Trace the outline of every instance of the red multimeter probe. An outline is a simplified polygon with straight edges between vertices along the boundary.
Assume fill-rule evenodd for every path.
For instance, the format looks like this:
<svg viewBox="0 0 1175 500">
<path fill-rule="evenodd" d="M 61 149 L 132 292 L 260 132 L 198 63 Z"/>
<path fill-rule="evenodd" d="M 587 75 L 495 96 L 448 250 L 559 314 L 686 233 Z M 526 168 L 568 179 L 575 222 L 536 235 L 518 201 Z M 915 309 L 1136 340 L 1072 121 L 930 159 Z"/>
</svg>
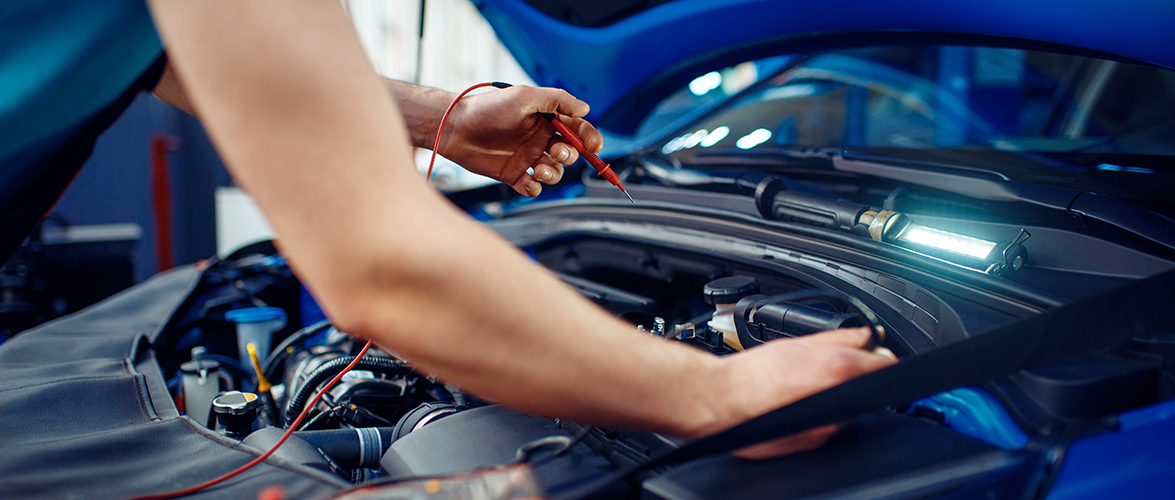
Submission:
<svg viewBox="0 0 1175 500">
<path fill-rule="evenodd" d="M 585 145 L 581 139 L 564 123 L 560 120 L 552 113 L 537 113 L 552 124 L 557 131 L 571 146 L 575 148 L 586 161 L 596 169 L 598 175 L 606 180 L 613 185 L 620 189 L 631 202 L 635 202 L 620 182 L 618 177 L 615 172 L 611 169 L 609 164 L 605 162 L 594 153 L 586 149 Z"/>
</svg>

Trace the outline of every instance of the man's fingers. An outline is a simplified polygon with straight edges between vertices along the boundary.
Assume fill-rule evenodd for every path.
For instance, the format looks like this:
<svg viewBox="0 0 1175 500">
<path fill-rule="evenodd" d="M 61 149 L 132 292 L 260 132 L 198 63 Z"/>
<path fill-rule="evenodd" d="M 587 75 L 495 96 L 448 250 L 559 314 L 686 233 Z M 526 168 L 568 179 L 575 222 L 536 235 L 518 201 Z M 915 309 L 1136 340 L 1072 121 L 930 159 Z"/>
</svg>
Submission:
<svg viewBox="0 0 1175 500">
<path fill-rule="evenodd" d="M 564 167 L 545 155 L 538 160 L 533 168 L 533 178 L 538 181 L 547 184 L 554 184 L 560 181 L 564 172 Z"/>
<path fill-rule="evenodd" d="M 590 105 L 576 98 L 564 90 L 555 88 L 521 86 L 510 87 L 503 92 L 514 92 L 526 114 L 537 113 L 554 113 L 578 118 L 586 115 L 590 110 Z"/>
<path fill-rule="evenodd" d="M 566 116 L 559 117 L 579 136 L 584 143 L 586 149 L 593 152 L 599 152 L 603 146 L 603 140 L 602 136 L 594 126 L 585 120 Z"/>
<path fill-rule="evenodd" d="M 738 450 L 733 454 L 740 458 L 757 460 L 772 458 L 795 453 L 812 450 L 818 448 L 839 431 L 843 425 L 833 424 L 809 430 L 801 433 L 762 443 Z"/>
<path fill-rule="evenodd" d="M 521 98 L 532 105 L 527 107 L 537 113 L 555 113 L 584 143 L 587 150 L 594 152 L 600 151 L 603 146 L 603 137 L 596 128 L 582 118 L 591 110 L 589 105 L 561 89 L 526 87 L 518 90 L 525 92 L 534 92 Z"/>
<path fill-rule="evenodd" d="M 517 192 L 526 197 L 534 197 L 539 195 L 542 190 L 541 184 L 535 180 L 533 176 L 524 174 L 517 180 L 510 185 L 517 191 Z"/>
<path fill-rule="evenodd" d="M 833 345 L 856 348 L 861 348 L 865 346 L 870 339 L 871 333 L 868 327 L 856 327 L 852 328 L 844 328 L 798 337 L 809 343 L 824 345 Z M 878 328 L 882 341 L 885 335 L 884 328 L 879 326 Z"/>
<path fill-rule="evenodd" d="M 564 90 L 560 89 L 543 89 L 549 91 L 548 95 L 554 100 L 554 111 L 561 115 L 565 115 L 570 117 L 579 118 L 588 114 L 590 107 L 587 103 L 576 98 Z"/>
<path fill-rule="evenodd" d="M 546 150 L 548 156 L 557 162 L 564 165 L 573 165 L 579 158 L 579 153 L 569 144 L 557 135 L 552 137 L 548 143 Z"/>
<path fill-rule="evenodd" d="M 869 343 L 871 332 L 866 326 L 856 328 L 845 328 L 799 337 L 797 340 L 814 345 L 845 347 L 852 349 L 862 349 Z M 872 351 L 858 351 L 860 355 L 865 356 L 862 366 L 864 370 L 858 374 L 878 369 L 890 364 L 898 359 L 894 353 L 885 347 L 876 346 Z M 885 331 L 879 325 L 878 329 L 882 339 L 884 339 Z"/>
</svg>

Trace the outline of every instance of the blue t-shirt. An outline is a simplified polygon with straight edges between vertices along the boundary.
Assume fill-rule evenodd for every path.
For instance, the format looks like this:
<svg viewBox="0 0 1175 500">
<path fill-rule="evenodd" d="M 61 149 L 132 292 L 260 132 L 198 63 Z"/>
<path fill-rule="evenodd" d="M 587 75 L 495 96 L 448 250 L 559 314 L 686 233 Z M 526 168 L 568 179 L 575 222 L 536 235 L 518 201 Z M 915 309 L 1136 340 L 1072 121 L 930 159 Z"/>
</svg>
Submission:
<svg viewBox="0 0 1175 500">
<path fill-rule="evenodd" d="M 162 47 L 144 0 L 0 0 L 0 159 L 4 159 L 25 148 L 81 122 L 113 103 L 144 73 L 161 54 Z"/>
<path fill-rule="evenodd" d="M 6 260 L 60 196 L 89 154 L 98 135 L 118 117 L 139 90 L 151 89 L 163 68 L 162 47 L 144 0 L 0 0 L 0 261 Z"/>
</svg>

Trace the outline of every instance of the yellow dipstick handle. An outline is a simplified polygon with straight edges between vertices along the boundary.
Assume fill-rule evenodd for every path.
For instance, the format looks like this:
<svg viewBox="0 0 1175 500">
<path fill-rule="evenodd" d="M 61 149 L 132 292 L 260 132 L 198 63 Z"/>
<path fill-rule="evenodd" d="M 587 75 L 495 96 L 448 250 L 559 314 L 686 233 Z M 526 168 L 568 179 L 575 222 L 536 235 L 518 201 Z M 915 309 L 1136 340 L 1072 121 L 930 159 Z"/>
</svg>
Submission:
<svg viewBox="0 0 1175 500">
<path fill-rule="evenodd" d="M 252 343 L 248 343 L 246 347 L 252 361 L 253 366 L 257 375 L 258 381 L 257 391 L 260 393 L 267 393 L 270 391 L 271 385 L 264 375 L 255 347 Z"/>
</svg>

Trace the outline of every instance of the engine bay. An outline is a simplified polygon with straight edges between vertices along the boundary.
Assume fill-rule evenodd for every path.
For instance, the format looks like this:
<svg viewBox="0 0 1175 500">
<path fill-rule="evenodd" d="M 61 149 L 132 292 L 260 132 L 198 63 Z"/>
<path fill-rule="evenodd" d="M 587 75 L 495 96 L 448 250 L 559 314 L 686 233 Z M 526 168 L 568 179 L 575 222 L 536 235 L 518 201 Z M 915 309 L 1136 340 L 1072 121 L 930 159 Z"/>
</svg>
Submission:
<svg viewBox="0 0 1175 500">
<path fill-rule="evenodd" d="M 876 271 L 869 256 L 851 260 L 826 245 L 818 255 L 799 241 L 764 243 L 729 230 L 726 238 L 658 224 L 653 220 L 587 224 L 568 219 L 547 227 L 539 239 L 530 220 L 524 235 L 505 218 L 496 228 L 582 295 L 634 325 L 634 335 L 654 335 L 723 356 L 775 338 L 799 336 L 839 326 L 884 327 L 883 345 L 904 358 L 944 346 L 1046 308 L 1030 295 L 980 293 L 979 287 L 915 274 L 914 278 Z M 824 450 L 757 464 L 723 458 L 707 468 L 695 462 L 644 483 L 644 494 L 656 498 L 683 498 L 682 488 L 705 497 L 721 497 L 708 489 L 766 468 L 775 482 L 796 481 L 802 471 L 821 466 L 819 475 L 875 481 L 879 472 L 848 474 L 844 456 L 877 454 L 879 445 L 900 456 L 894 474 L 935 466 L 947 459 L 978 466 L 951 471 L 986 471 L 980 490 L 993 492 L 1048 481 L 1046 444 L 1115 428 L 1117 414 L 1170 399 L 1175 393 L 1175 336 L 1158 335 L 1134 340 L 1127 348 L 1085 356 L 1055 365 L 905 403 L 854 421 Z M 603 428 L 519 414 L 471 396 L 435 377 L 414 371 L 411 363 L 374 347 L 341 382 L 310 407 L 285 448 L 287 458 L 361 486 L 372 481 L 443 474 L 540 458 L 539 476 L 550 490 L 642 460 L 680 443 L 671 437 Z M 210 429 L 262 450 L 271 446 L 325 383 L 352 362 L 363 344 L 332 326 L 271 245 L 259 243 L 209 266 L 196 290 L 154 344 L 176 407 Z M 241 353 L 239 310 L 278 308 L 285 320 L 268 333 L 269 346 L 253 368 Z M 796 493 L 826 494 L 844 485 L 830 479 L 825 490 L 809 479 Z M 701 482 L 697 469 L 727 471 L 722 482 Z M 211 383 L 216 390 L 211 398 L 191 388 Z M 246 396 L 235 406 L 219 400 L 238 393 Z"/>
</svg>

